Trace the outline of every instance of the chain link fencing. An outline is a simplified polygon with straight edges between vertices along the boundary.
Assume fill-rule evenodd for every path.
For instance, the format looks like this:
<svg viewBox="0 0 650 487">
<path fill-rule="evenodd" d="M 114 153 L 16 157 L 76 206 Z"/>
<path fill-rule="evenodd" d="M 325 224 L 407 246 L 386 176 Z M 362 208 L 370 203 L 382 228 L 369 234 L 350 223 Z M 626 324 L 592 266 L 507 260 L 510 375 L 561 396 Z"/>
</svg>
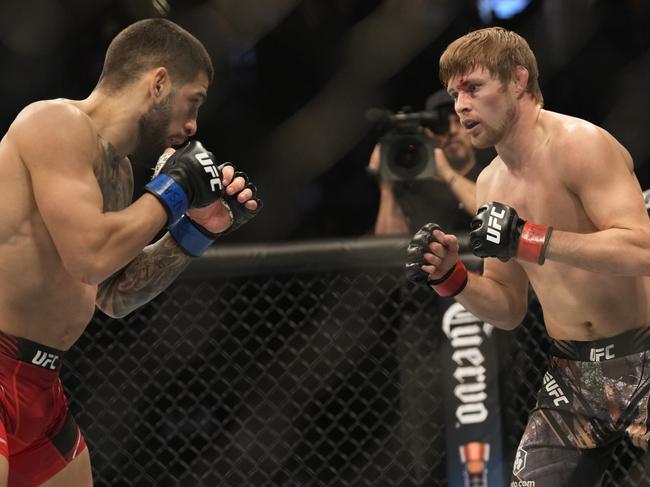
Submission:
<svg viewBox="0 0 650 487">
<path fill-rule="evenodd" d="M 365 238 L 357 240 L 211 249 L 159 297 L 122 320 L 112 320 L 98 312 L 87 331 L 67 355 L 62 377 L 72 409 L 90 447 L 96 487 L 365 486 L 437 487 L 447 485 L 442 372 L 437 353 L 445 336 L 437 324 L 440 318 L 435 294 L 406 282 L 402 271 L 406 241 L 399 238 Z M 516 332 L 496 332 L 500 353 L 500 382 L 504 447 L 509 468 L 547 363 L 545 353 L 548 345 L 538 304 L 532 299 L 527 319 Z M 622 443 L 604 482 L 607 487 L 650 485 L 637 449 Z"/>
</svg>

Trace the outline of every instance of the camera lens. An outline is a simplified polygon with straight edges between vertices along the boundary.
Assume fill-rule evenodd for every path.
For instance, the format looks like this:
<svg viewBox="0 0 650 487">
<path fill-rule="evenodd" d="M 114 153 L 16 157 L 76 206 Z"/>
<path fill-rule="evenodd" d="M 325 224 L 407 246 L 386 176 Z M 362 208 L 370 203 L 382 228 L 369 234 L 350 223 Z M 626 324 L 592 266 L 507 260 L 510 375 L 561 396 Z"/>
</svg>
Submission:
<svg viewBox="0 0 650 487">
<path fill-rule="evenodd" d="M 418 138 L 412 137 L 403 137 L 393 141 L 389 147 L 389 151 L 387 159 L 390 161 L 391 170 L 400 176 L 406 178 L 419 174 L 426 163 L 429 156 L 427 148 Z"/>
<path fill-rule="evenodd" d="M 417 165 L 418 159 L 417 147 L 413 144 L 409 143 L 402 148 L 403 152 L 400 154 L 401 164 L 404 168 L 411 168 Z"/>
</svg>

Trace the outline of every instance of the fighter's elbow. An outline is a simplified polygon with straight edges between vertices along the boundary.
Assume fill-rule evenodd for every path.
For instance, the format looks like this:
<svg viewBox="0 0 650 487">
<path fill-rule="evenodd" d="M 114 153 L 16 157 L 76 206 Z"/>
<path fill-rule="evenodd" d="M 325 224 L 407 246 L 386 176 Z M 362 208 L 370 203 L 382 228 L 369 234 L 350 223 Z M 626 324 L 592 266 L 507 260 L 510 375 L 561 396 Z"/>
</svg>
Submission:
<svg viewBox="0 0 650 487">
<path fill-rule="evenodd" d="M 512 313 L 511 327 L 510 330 L 513 330 L 519 327 L 527 316 L 529 307 L 528 299 L 522 299 L 518 300 Z"/>
<path fill-rule="evenodd" d="M 519 327 L 524 320 L 527 314 L 528 308 L 527 302 L 519 300 L 511 302 L 507 308 L 506 312 L 497 320 L 492 324 L 496 327 L 505 331 L 512 331 Z"/>
<path fill-rule="evenodd" d="M 622 250 L 617 254 L 622 257 L 620 263 L 613 273 L 622 276 L 650 276 L 650 225 L 645 225 L 641 227 L 627 229 L 630 236 L 628 250 Z"/>
<path fill-rule="evenodd" d="M 123 318 L 136 310 L 143 303 L 134 298 L 136 296 L 120 291 L 120 280 L 121 274 L 119 273 L 101 283 L 97 288 L 97 292 L 95 300 L 96 307 L 106 315 L 112 318 L 119 319 Z"/>
<path fill-rule="evenodd" d="M 106 279 L 111 274 L 110 270 L 102 261 L 102 259 L 93 254 L 89 253 L 80 252 L 62 259 L 63 264 L 67 272 L 74 278 L 87 285 L 98 285 Z"/>
<path fill-rule="evenodd" d="M 97 285 L 103 281 L 115 271 L 111 267 L 111 253 L 106 251 L 107 247 L 106 243 L 107 239 L 99 232 L 92 232 L 98 235 L 91 235 L 91 232 L 86 232 L 74 239 L 61 239 L 57 241 L 57 249 L 63 267 L 71 277 L 82 283 L 89 285 Z"/>
<path fill-rule="evenodd" d="M 127 316 L 132 310 L 113 306 L 111 303 L 97 299 L 95 304 L 97 308 L 104 314 L 109 317 L 115 319 L 121 319 Z"/>
<path fill-rule="evenodd" d="M 525 317 L 525 314 L 521 315 L 519 315 L 508 320 L 503 322 L 502 326 L 498 327 L 506 331 L 512 331 L 516 329 L 520 326 L 523 321 Z"/>
</svg>

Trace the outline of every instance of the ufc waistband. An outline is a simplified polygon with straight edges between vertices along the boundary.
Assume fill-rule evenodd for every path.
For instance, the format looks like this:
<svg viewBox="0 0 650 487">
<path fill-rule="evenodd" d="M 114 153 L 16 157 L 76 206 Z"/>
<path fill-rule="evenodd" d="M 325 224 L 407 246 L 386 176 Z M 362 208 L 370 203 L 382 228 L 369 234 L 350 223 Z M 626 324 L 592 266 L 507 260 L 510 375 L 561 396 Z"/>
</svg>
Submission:
<svg viewBox="0 0 650 487">
<path fill-rule="evenodd" d="M 609 360 L 620 357 L 650 350 L 650 326 L 627 331 L 615 336 L 603 339 L 592 341 L 552 340 L 549 353 L 557 357 L 580 361 L 588 361 L 595 362 Z"/>
<path fill-rule="evenodd" d="M 61 369 L 64 353 L 64 351 L 58 350 L 21 337 L 16 337 L 0 331 L 0 354 L 8 357 L 35 365 L 47 371 L 57 372 Z"/>
</svg>

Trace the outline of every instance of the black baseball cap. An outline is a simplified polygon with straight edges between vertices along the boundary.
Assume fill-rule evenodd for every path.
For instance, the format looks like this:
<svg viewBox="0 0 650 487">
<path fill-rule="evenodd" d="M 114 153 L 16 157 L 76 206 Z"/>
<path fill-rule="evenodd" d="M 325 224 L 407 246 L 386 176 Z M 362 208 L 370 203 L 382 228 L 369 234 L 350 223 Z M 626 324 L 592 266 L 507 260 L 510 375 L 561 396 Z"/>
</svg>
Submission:
<svg viewBox="0 0 650 487">
<path fill-rule="evenodd" d="M 448 94 L 446 90 L 442 89 L 436 91 L 427 98 L 425 102 L 425 111 L 437 111 L 443 108 L 453 109 L 454 101 L 452 97 Z"/>
</svg>

